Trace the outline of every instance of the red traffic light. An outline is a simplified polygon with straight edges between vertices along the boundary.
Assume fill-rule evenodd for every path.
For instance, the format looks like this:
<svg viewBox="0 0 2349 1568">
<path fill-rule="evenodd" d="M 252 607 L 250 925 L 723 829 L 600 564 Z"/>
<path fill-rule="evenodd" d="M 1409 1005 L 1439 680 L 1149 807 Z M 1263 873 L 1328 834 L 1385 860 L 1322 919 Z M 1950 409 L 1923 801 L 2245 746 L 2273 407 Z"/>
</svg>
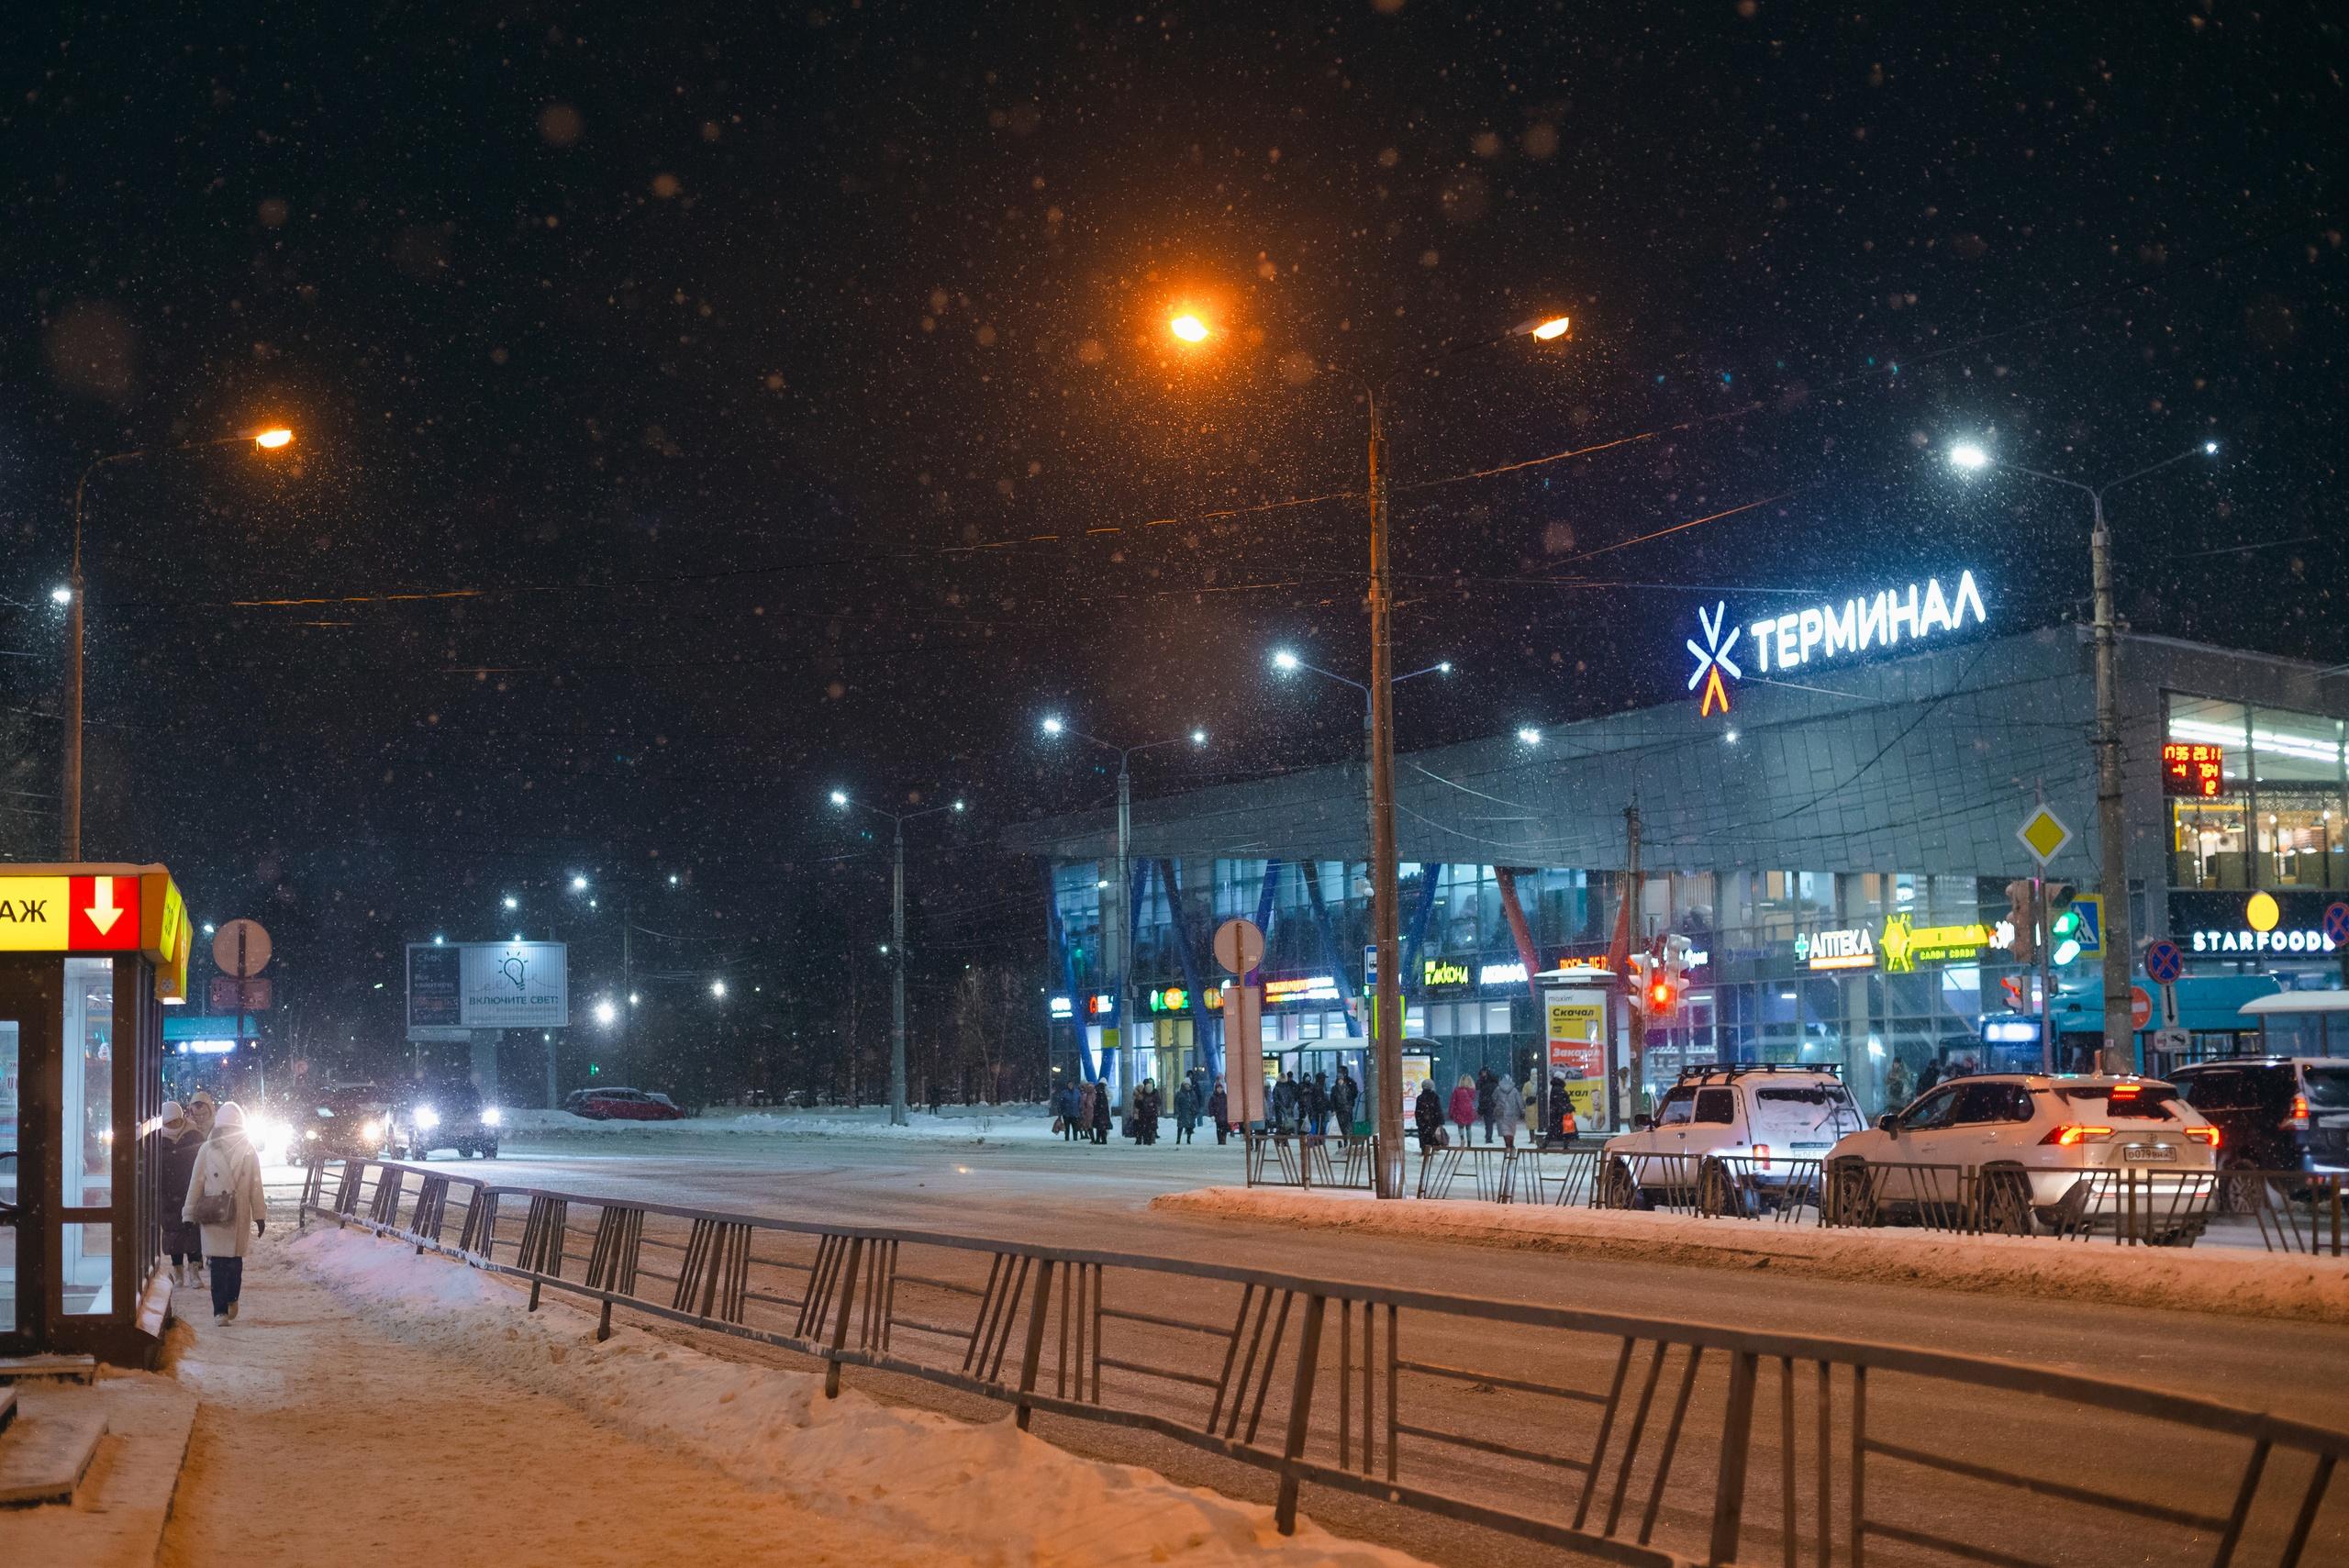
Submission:
<svg viewBox="0 0 2349 1568">
<path fill-rule="evenodd" d="M 1649 998 L 1652 1010 L 1662 1011 L 1669 1009 L 1673 1002 L 1673 987 L 1668 981 L 1659 980 L 1649 986 Z"/>
</svg>

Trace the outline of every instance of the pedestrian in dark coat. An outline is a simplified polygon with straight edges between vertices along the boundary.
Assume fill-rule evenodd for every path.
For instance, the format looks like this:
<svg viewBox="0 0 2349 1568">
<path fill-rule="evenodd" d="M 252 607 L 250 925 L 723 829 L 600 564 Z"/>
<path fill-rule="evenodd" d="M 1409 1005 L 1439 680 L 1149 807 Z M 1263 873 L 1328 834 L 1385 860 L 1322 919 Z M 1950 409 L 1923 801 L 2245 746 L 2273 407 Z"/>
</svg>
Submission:
<svg viewBox="0 0 2349 1568">
<path fill-rule="evenodd" d="M 1093 1097 L 1089 1118 L 1094 1142 L 1097 1145 L 1107 1145 L 1111 1119 L 1109 1095 L 1105 1084 L 1096 1083 L 1090 1086 Z"/>
<path fill-rule="evenodd" d="M 1499 1078 L 1488 1068 L 1481 1069 L 1475 1080 L 1475 1106 L 1477 1115 L 1482 1123 L 1486 1141 L 1495 1141 L 1497 1131 L 1497 1095 Z"/>
<path fill-rule="evenodd" d="M 1303 1082 L 1299 1089 L 1298 1106 L 1303 1131 L 1313 1136 L 1320 1136 L 1325 1129 L 1328 1111 L 1326 1094 L 1322 1075 Z"/>
<path fill-rule="evenodd" d="M 1331 1106 L 1341 1137 L 1351 1137 L 1353 1126 L 1355 1108 L 1359 1101 L 1359 1086 L 1347 1070 L 1341 1066 L 1331 1090 Z"/>
<path fill-rule="evenodd" d="M 1296 1129 L 1300 1102 L 1300 1089 L 1291 1073 L 1284 1071 L 1273 1092 L 1271 1106 L 1275 1131 L 1290 1131 Z"/>
<path fill-rule="evenodd" d="M 1229 1110 L 1229 1098 L 1224 1080 L 1217 1079 L 1208 1098 L 1208 1113 L 1215 1127 L 1218 1145 L 1225 1145 L 1231 1126 Z"/>
<path fill-rule="evenodd" d="M 1174 1114 L 1178 1144 L 1192 1142 L 1200 1113 L 1200 1095 L 1196 1083 L 1187 1075 L 1174 1095 Z"/>
<path fill-rule="evenodd" d="M 200 1229 L 181 1216 L 204 1137 L 177 1101 L 166 1101 L 161 1108 L 161 1124 L 158 1149 L 161 1183 L 158 1211 L 163 1218 L 162 1251 L 168 1255 L 173 1283 L 178 1287 L 199 1284 L 202 1256 Z"/>
<path fill-rule="evenodd" d="M 1435 1147 L 1440 1137 L 1444 1117 L 1442 1103 L 1431 1080 L 1424 1082 L 1415 1103 L 1415 1122 L 1423 1153 Z"/>
<path fill-rule="evenodd" d="M 1155 1144 L 1161 1111 L 1160 1091 L 1152 1079 L 1145 1079 L 1135 1096 L 1133 1115 L 1136 1140 L 1145 1146 Z"/>
</svg>

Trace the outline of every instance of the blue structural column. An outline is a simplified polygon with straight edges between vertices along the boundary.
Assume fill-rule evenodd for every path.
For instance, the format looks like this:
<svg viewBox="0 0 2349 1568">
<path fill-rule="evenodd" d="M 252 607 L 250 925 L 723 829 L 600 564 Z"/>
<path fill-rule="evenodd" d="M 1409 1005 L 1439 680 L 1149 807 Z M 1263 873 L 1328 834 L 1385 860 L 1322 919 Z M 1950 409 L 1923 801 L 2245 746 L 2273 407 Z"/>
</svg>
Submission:
<svg viewBox="0 0 2349 1568">
<path fill-rule="evenodd" d="M 1043 868 L 1047 916 L 1049 961 L 1061 981 L 1071 1005 L 1071 1020 L 1081 1079 L 1097 1081 L 1100 1075 L 1088 1041 L 1085 998 L 1078 986 L 1074 955 L 1066 940 L 1065 928 L 1058 906 L 1055 865 L 1047 861 Z"/>
<path fill-rule="evenodd" d="M 1420 957 L 1428 925 L 1437 901 L 1442 867 L 1441 863 L 1421 862 L 1419 895 L 1404 944 L 1401 961 L 1404 973 L 1397 978 L 1406 998 L 1422 994 Z"/>
<path fill-rule="evenodd" d="M 1174 943 L 1183 972 L 1194 1025 L 1194 1040 L 1202 1062 L 1211 1075 L 1220 1076 L 1223 1070 L 1220 1044 L 1221 1016 L 1211 1016 L 1206 1003 L 1207 993 L 1200 965 L 1183 914 L 1177 862 L 1170 857 L 1158 861 L 1160 880 L 1166 893 Z"/>
<path fill-rule="evenodd" d="M 1298 862 L 1311 913 L 1323 944 L 1326 962 L 1330 965 L 1341 997 L 1350 998 L 1361 995 L 1360 975 L 1348 962 L 1320 887 L 1317 865 L 1311 862 Z M 1362 1019 L 1357 1008 L 1349 1007 L 1345 1013 L 1348 1035 L 1358 1039 L 1363 1033 Z"/>
</svg>

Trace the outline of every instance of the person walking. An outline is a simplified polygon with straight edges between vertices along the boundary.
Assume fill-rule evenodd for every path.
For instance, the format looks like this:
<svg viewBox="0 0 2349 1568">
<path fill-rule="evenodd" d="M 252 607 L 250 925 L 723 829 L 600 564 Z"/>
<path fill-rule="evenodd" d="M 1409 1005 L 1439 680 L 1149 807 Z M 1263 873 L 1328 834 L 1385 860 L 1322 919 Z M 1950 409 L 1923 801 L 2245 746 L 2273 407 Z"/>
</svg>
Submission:
<svg viewBox="0 0 2349 1568">
<path fill-rule="evenodd" d="M 1136 1095 L 1133 1114 L 1137 1140 L 1144 1146 L 1155 1145 L 1161 1112 L 1161 1093 L 1153 1079 L 1146 1078 Z"/>
<path fill-rule="evenodd" d="M 1919 1073 L 1913 1093 L 1914 1096 L 1920 1096 L 1936 1085 L 1942 1076 L 1942 1067 L 1938 1055 L 1930 1058 Z"/>
<path fill-rule="evenodd" d="M 1910 1100 L 1909 1071 L 1901 1061 L 1896 1056 L 1887 1067 L 1884 1081 L 1885 1111 L 1888 1113 L 1902 1110 Z"/>
<path fill-rule="evenodd" d="M 1313 1078 L 1305 1080 L 1300 1086 L 1299 1106 L 1302 1131 L 1318 1139 L 1325 1132 L 1328 1112 L 1325 1074 L 1316 1074 Z"/>
<path fill-rule="evenodd" d="M 1106 1084 L 1097 1082 L 1089 1085 L 1092 1095 L 1092 1101 L 1087 1119 L 1092 1131 L 1092 1141 L 1097 1145 L 1107 1145 L 1111 1120 L 1110 1096 Z"/>
<path fill-rule="evenodd" d="M 1442 1103 L 1431 1079 L 1424 1082 L 1416 1099 L 1414 1110 L 1415 1122 L 1422 1154 L 1431 1151 L 1440 1140 L 1444 1117 Z"/>
<path fill-rule="evenodd" d="M 1274 1089 L 1272 1098 L 1272 1110 L 1275 1132 L 1286 1132 L 1296 1130 L 1301 1091 L 1292 1073 L 1285 1069 Z"/>
<path fill-rule="evenodd" d="M 161 1246 L 170 1262 L 172 1282 L 176 1287 L 201 1284 L 202 1254 L 201 1237 L 197 1227 L 181 1217 L 204 1138 L 177 1100 L 166 1100 L 161 1109 L 161 1128 L 159 1137 L 158 1162 L 160 1176 L 159 1213 L 163 1217 Z"/>
<path fill-rule="evenodd" d="M 1230 1128 L 1228 1094 L 1225 1082 L 1219 1077 L 1214 1083 L 1207 1102 L 1208 1114 L 1215 1128 L 1219 1146 L 1226 1144 Z"/>
<path fill-rule="evenodd" d="M 1489 1067 L 1480 1069 L 1475 1083 L 1476 1114 L 1483 1126 L 1487 1143 L 1495 1141 L 1497 1129 L 1496 1095 L 1498 1078 Z"/>
<path fill-rule="evenodd" d="M 1497 1126 L 1503 1147 L 1513 1149 L 1516 1137 L 1523 1128 L 1525 1119 L 1525 1102 L 1520 1087 L 1509 1078 L 1505 1076 L 1497 1080 L 1495 1091 L 1493 1124 Z"/>
<path fill-rule="evenodd" d="M 210 1290 L 217 1325 L 233 1321 L 239 1313 L 243 1262 L 251 1242 L 244 1229 L 250 1224 L 255 1237 L 266 1232 L 266 1207 L 258 1157 L 246 1132 L 244 1112 L 233 1100 L 219 1107 L 212 1134 L 199 1149 L 181 1212 L 182 1220 L 197 1224 L 210 1277 Z"/>
<path fill-rule="evenodd" d="M 1553 1075 L 1551 1081 L 1551 1104 L 1549 1125 L 1552 1137 L 1561 1145 L 1569 1145 L 1579 1131 L 1573 1100 L 1562 1075 Z"/>
<path fill-rule="evenodd" d="M 1331 1104 L 1341 1138 L 1352 1138 L 1355 1109 L 1360 1098 L 1359 1085 L 1345 1066 L 1340 1065 L 1337 1078 L 1331 1088 Z"/>
<path fill-rule="evenodd" d="M 1460 1141 L 1464 1145 L 1473 1142 L 1473 1129 L 1477 1115 L 1477 1095 L 1475 1079 L 1464 1073 L 1459 1077 L 1457 1084 L 1451 1095 L 1448 1108 L 1450 1120 L 1460 1128 Z"/>
<path fill-rule="evenodd" d="M 1200 1096 L 1197 1083 L 1187 1074 L 1174 1096 L 1177 1144 L 1193 1142 L 1200 1110 Z"/>
</svg>

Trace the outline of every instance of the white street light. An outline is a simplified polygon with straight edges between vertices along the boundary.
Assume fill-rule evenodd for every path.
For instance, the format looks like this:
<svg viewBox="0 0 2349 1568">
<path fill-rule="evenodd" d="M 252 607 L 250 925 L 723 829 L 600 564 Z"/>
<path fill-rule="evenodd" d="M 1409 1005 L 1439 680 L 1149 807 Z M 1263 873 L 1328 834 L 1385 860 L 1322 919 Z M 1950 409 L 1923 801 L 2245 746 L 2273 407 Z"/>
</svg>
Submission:
<svg viewBox="0 0 2349 1568">
<path fill-rule="evenodd" d="M 1517 738 L 1520 742 L 1527 746 L 1536 746 L 1541 742 L 1542 735 L 1539 729 L 1530 726 L 1520 728 L 1517 731 Z"/>
<path fill-rule="evenodd" d="M 50 596 L 53 603 L 61 606 L 71 604 L 73 596 L 72 590 L 68 586 L 61 585 L 52 589 Z"/>
<path fill-rule="evenodd" d="M 587 878 L 583 874 L 575 874 L 572 877 L 570 885 L 573 892 L 584 892 L 589 885 Z"/>
<path fill-rule="evenodd" d="M 1951 448 L 1948 456 L 1953 466 L 1965 471 L 1976 471 L 1987 467 L 1991 461 L 1987 451 L 1978 444 L 1968 442 L 1955 445 Z"/>
<path fill-rule="evenodd" d="M 727 994 L 728 988 L 725 981 L 721 978 L 714 980 L 711 984 L 710 992 L 713 997 L 723 998 Z"/>
<path fill-rule="evenodd" d="M 503 897 L 503 907 L 509 911 L 518 909 L 518 898 L 511 894 Z"/>
<path fill-rule="evenodd" d="M 835 789 L 829 792 L 829 801 L 836 807 L 846 807 L 850 803 L 849 797 L 842 790 Z"/>
<path fill-rule="evenodd" d="M 609 999 L 597 1001 L 594 1009 L 594 1014 L 596 1023 L 609 1027 L 618 1018 L 618 1009 Z"/>
<path fill-rule="evenodd" d="M 1203 745 L 1207 743 L 1208 738 L 1207 732 L 1202 728 L 1196 728 L 1191 732 L 1190 740 L 1195 745 Z"/>
<path fill-rule="evenodd" d="M 1048 736 L 1057 736 L 1063 733 L 1064 728 L 1063 720 L 1056 717 L 1047 717 L 1041 722 L 1042 732 Z"/>
<path fill-rule="evenodd" d="M 673 887 L 679 885 L 680 878 L 678 874 L 672 873 L 667 879 L 668 884 Z"/>
<path fill-rule="evenodd" d="M 1299 661 L 1294 653 L 1285 649 L 1273 653 L 1273 662 L 1275 668 L 1285 673 L 1293 672 L 1299 667 Z"/>
<path fill-rule="evenodd" d="M 216 933 L 215 924 L 206 921 L 202 928 L 204 934 L 208 936 Z"/>
<path fill-rule="evenodd" d="M 639 1005 L 640 998 L 638 993 L 631 991 L 628 996 L 629 1005 L 634 1006 Z"/>
</svg>

